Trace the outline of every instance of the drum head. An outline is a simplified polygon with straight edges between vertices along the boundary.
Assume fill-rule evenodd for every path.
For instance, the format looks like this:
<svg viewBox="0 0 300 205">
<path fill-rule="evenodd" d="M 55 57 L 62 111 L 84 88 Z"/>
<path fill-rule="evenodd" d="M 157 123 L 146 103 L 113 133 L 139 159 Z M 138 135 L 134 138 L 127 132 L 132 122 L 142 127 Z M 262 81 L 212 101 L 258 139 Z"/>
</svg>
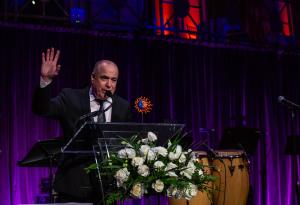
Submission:
<svg viewBox="0 0 300 205">
<path fill-rule="evenodd" d="M 207 152 L 203 151 L 193 151 L 193 153 L 194 153 L 196 157 L 200 158 L 204 157 L 207 157 Z"/>
<path fill-rule="evenodd" d="M 238 158 L 242 156 L 243 154 L 244 156 L 244 151 L 242 150 L 215 150 L 215 151 L 217 155 L 217 157 L 226 158 Z"/>
</svg>

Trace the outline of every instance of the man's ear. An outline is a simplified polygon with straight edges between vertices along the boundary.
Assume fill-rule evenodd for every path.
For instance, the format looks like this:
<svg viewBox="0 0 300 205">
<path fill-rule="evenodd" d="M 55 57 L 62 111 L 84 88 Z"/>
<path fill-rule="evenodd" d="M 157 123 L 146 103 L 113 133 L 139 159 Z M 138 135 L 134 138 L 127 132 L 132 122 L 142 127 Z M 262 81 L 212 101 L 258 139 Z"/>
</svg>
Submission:
<svg viewBox="0 0 300 205">
<path fill-rule="evenodd" d="M 92 83 L 95 79 L 95 75 L 93 74 L 91 74 L 91 81 Z"/>
</svg>

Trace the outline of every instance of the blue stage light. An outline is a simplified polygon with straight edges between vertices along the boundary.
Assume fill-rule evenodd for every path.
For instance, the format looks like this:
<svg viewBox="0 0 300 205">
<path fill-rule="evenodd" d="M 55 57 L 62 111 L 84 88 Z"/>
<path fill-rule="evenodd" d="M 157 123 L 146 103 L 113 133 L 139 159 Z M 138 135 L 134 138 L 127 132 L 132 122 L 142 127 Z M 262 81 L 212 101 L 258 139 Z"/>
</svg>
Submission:
<svg viewBox="0 0 300 205">
<path fill-rule="evenodd" d="M 70 19 L 71 23 L 76 24 L 81 24 L 85 23 L 86 19 L 86 10 L 82 8 L 76 7 L 72 7 L 74 8 L 70 8 Z"/>
</svg>

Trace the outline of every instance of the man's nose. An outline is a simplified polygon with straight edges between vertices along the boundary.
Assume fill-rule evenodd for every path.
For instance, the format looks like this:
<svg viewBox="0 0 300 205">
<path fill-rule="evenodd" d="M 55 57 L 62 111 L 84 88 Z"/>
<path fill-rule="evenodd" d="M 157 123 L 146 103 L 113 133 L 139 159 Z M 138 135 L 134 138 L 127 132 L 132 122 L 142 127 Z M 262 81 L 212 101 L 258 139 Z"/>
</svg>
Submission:
<svg viewBox="0 0 300 205">
<path fill-rule="evenodd" d="M 110 80 L 108 80 L 106 84 L 106 86 L 110 88 L 112 85 L 112 81 Z"/>
</svg>

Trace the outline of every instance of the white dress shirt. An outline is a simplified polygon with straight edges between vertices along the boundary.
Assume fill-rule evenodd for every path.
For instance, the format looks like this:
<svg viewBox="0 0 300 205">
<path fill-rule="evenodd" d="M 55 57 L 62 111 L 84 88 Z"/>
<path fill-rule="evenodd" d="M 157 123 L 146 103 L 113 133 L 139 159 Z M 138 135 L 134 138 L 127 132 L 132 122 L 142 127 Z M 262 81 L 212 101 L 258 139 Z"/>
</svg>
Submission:
<svg viewBox="0 0 300 205">
<path fill-rule="evenodd" d="M 90 102 L 90 106 L 91 112 L 92 112 L 96 111 L 100 109 L 100 105 L 95 99 L 95 97 L 92 92 L 92 88 L 90 88 L 89 91 Z M 105 116 L 106 122 L 111 122 L 112 107 L 111 109 L 111 107 L 106 111 L 105 112 Z M 110 97 L 105 100 L 103 104 L 104 108 L 103 108 L 104 110 L 108 108 L 112 103 L 112 98 Z M 95 116 L 94 119 L 95 122 L 97 122 L 97 120 L 98 116 Z"/>
</svg>

